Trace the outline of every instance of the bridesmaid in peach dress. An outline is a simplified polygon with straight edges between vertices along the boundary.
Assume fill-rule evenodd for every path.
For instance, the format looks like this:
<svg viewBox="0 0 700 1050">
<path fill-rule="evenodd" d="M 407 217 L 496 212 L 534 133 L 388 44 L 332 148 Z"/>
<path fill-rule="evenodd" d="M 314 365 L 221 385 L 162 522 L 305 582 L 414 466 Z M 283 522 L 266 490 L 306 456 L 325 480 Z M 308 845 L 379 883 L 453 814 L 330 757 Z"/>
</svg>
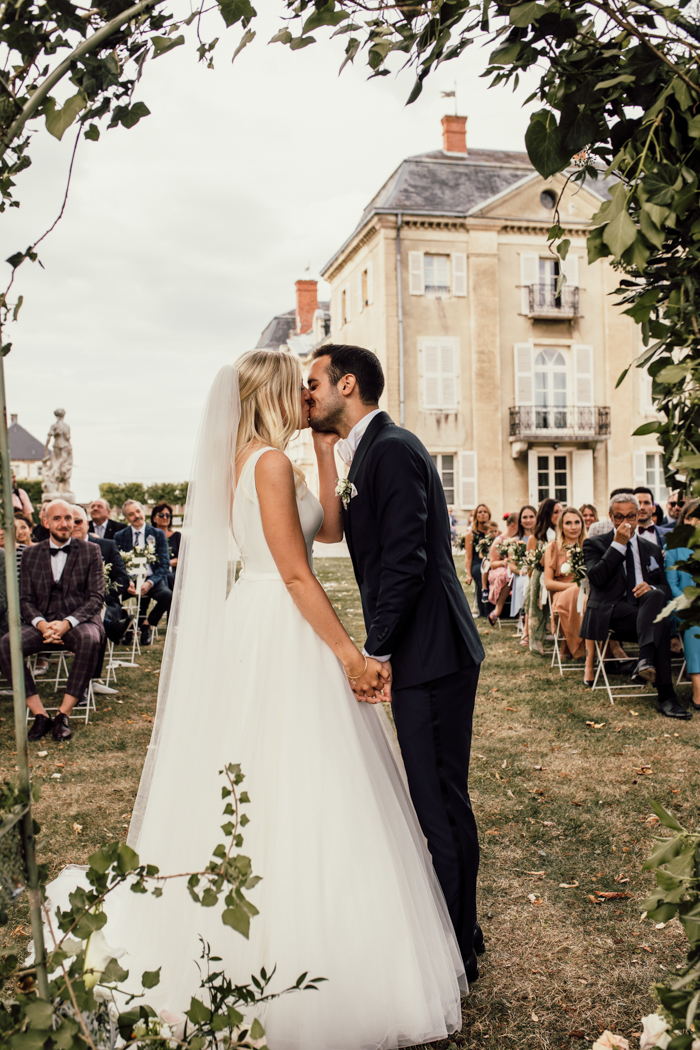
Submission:
<svg viewBox="0 0 700 1050">
<path fill-rule="evenodd" d="M 552 612 L 559 615 L 564 639 L 560 653 L 562 659 L 586 658 L 584 682 L 592 681 L 594 673 L 594 642 L 587 643 L 579 637 L 584 609 L 578 612 L 579 589 L 573 575 L 562 573 L 562 568 L 568 560 L 570 550 L 574 547 L 581 547 L 586 536 L 586 529 L 580 510 L 568 506 L 560 514 L 556 529 L 556 537 L 546 549 L 544 559 L 544 573 L 545 585 L 551 596 Z"/>
</svg>

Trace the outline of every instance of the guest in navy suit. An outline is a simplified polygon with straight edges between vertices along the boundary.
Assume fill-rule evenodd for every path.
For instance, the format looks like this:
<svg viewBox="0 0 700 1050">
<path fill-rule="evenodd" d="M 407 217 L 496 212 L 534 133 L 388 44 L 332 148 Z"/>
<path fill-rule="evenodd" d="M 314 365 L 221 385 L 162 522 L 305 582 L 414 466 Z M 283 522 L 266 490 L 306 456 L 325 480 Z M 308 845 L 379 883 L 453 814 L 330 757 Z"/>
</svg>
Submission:
<svg viewBox="0 0 700 1050">
<path fill-rule="evenodd" d="M 115 534 L 114 540 L 121 551 L 131 551 L 136 546 L 146 546 L 149 539 L 153 538 L 158 561 L 155 565 L 147 567 L 146 578 L 143 584 L 139 613 L 140 641 L 142 645 L 150 645 L 152 640 L 152 628 L 158 624 L 163 614 L 169 611 L 172 600 L 172 592 L 168 585 L 167 580 L 170 569 L 170 557 L 168 545 L 164 532 L 146 523 L 142 505 L 138 501 L 128 500 L 123 507 L 123 513 L 131 525 Z M 151 598 L 156 603 L 146 617 Z M 134 595 L 136 591 L 132 582 L 128 593 Z"/>
<path fill-rule="evenodd" d="M 665 547 L 666 535 L 669 530 L 658 526 L 655 522 L 654 518 L 655 504 L 652 490 L 644 486 L 638 486 L 632 491 L 637 498 L 639 505 L 637 524 L 637 535 L 661 547 Z"/>
<path fill-rule="evenodd" d="M 467 787 L 475 693 L 484 652 L 463 589 L 456 574 L 444 490 L 428 451 L 414 434 L 398 426 L 378 406 L 385 380 L 376 354 L 359 347 L 326 345 L 318 348 L 308 379 L 311 398 L 309 416 L 317 452 L 325 521 L 337 525 L 330 542 L 346 538 L 360 592 L 367 633 L 364 653 L 391 665 L 393 714 L 412 798 L 445 897 L 470 982 L 478 977 L 476 953 L 483 951 L 483 938 L 476 920 L 476 886 L 479 861 L 478 834 Z M 335 444 L 349 468 L 344 506 L 335 494 Z"/>
</svg>

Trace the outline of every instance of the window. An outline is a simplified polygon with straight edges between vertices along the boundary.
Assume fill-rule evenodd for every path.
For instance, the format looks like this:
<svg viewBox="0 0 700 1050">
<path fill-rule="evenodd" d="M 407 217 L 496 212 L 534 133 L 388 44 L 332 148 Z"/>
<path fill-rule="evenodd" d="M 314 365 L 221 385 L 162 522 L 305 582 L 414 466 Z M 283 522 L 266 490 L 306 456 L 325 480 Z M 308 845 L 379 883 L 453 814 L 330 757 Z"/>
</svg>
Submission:
<svg viewBox="0 0 700 1050">
<path fill-rule="evenodd" d="M 356 288 L 357 298 L 357 312 L 360 313 L 373 302 L 373 265 L 370 259 L 366 266 L 357 276 L 357 284 Z"/>
<path fill-rule="evenodd" d="M 542 349 L 535 355 L 535 385 L 536 429 L 566 428 L 567 384 L 567 366 L 563 354 L 555 349 Z"/>
<path fill-rule="evenodd" d="M 652 378 L 645 369 L 640 370 L 640 409 L 643 414 L 652 416 L 656 414 L 652 393 Z"/>
<path fill-rule="evenodd" d="M 556 194 L 549 190 L 544 190 L 540 196 L 540 202 L 545 209 L 549 210 L 553 210 L 556 204 L 557 199 Z"/>
<path fill-rule="evenodd" d="M 447 505 L 454 505 L 455 501 L 455 454 L 436 454 L 431 456 L 440 477 L 445 495 Z"/>
<path fill-rule="evenodd" d="M 635 485 L 643 485 L 650 488 L 654 494 L 654 498 L 657 503 L 664 503 L 668 497 L 668 489 L 665 483 L 662 452 L 647 452 L 641 451 L 634 453 L 634 477 Z"/>
<path fill-rule="evenodd" d="M 450 294 L 450 261 L 448 255 L 434 255 L 424 254 L 424 286 L 426 294 Z"/>
<path fill-rule="evenodd" d="M 422 408 L 426 410 L 439 411 L 456 411 L 458 406 L 459 342 L 458 338 L 445 338 L 441 339 L 420 339 L 418 342 L 420 369 L 422 385 Z"/>
<path fill-rule="evenodd" d="M 347 324 L 350 320 L 350 297 L 349 290 L 343 290 L 341 294 L 341 324 Z"/>
<path fill-rule="evenodd" d="M 368 277 L 367 270 L 363 270 L 361 276 L 361 301 L 363 307 L 369 305 L 368 294 Z"/>
<path fill-rule="evenodd" d="M 553 498 L 563 504 L 569 503 L 570 477 L 569 457 L 566 453 L 548 452 L 537 450 L 531 450 L 529 459 L 531 476 L 530 483 L 530 493 L 531 501 L 537 505 L 544 499 Z"/>
<path fill-rule="evenodd" d="M 543 307 L 548 305 L 561 306 L 561 297 L 557 295 L 557 282 L 561 271 L 558 259 L 540 257 L 538 261 L 539 267 L 539 282 L 537 288 L 537 305 Z"/>
</svg>

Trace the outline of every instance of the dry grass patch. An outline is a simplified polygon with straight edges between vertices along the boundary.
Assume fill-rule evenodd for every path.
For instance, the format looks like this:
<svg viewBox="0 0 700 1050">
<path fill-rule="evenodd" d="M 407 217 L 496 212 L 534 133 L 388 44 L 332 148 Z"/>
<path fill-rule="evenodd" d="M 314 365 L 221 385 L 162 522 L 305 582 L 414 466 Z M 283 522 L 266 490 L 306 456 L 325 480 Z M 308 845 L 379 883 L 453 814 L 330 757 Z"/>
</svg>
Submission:
<svg viewBox="0 0 700 1050">
<path fill-rule="evenodd" d="M 481 961 L 481 978 L 465 1003 L 462 1033 L 434 1046 L 502 1050 L 549 1050 L 588 1046 L 606 1027 L 633 1037 L 642 1015 L 655 1008 L 648 987 L 683 960 L 685 939 L 677 921 L 660 930 L 640 918 L 639 902 L 647 895 L 653 880 L 640 867 L 650 851 L 655 825 L 649 822 L 651 797 L 674 810 L 687 826 L 697 826 L 699 719 L 679 724 L 659 716 L 647 700 L 610 705 L 603 694 L 584 691 L 581 672 L 567 672 L 563 680 L 545 661 L 521 649 L 512 627 L 480 628 L 487 652 L 479 687 L 472 756 L 471 787 L 481 837 L 480 912 L 488 951 Z M 119 671 L 119 705 L 113 698 L 98 698 L 98 714 L 87 728 L 77 722 L 73 741 L 63 746 L 51 742 L 32 746 L 33 773 L 44 781 L 37 817 L 43 827 L 42 858 L 49 861 L 52 876 L 67 862 L 81 863 L 105 839 L 124 838 L 149 738 L 163 640 L 142 655 L 138 671 Z M 347 559 L 317 560 L 319 576 L 350 632 L 359 643 L 365 638 L 359 598 Z M 0 771 L 14 771 L 10 699 L 0 709 Z M 26 943 L 26 904 L 19 900 L 11 923 L 0 932 L 3 942 Z M 620 898 L 601 897 L 600 893 L 630 894 Z M 35 757 L 39 750 L 49 751 L 45 760 Z"/>
</svg>

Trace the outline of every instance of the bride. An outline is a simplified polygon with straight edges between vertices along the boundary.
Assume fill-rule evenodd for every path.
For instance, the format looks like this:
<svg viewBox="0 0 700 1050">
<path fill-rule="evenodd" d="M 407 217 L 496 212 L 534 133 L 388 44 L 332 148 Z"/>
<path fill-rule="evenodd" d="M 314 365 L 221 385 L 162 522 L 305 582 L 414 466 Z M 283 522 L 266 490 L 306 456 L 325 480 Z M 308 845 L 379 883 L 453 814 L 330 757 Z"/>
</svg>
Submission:
<svg viewBox="0 0 700 1050">
<path fill-rule="evenodd" d="M 230 762 L 241 763 L 251 801 L 244 848 L 262 882 L 248 895 L 259 910 L 246 941 L 222 924 L 218 908 L 203 908 L 191 901 L 182 879 L 169 882 L 161 899 L 125 892 L 108 899 L 107 941 L 125 950 L 119 962 L 135 976 L 162 965 L 160 984 L 147 995 L 154 1008 L 182 1013 L 199 987 L 200 934 L 232 980 L 247 981 L 251 973 L 276 966 L 282 988 L 306 970 L 327 978 L 318 991 L 291 994 L 272 1001 L 261 1018 L 270 1050 L 381 1050 L 436 1040 L 461 1028 L 460 994 L 468 985 L 446 906 L 410 798 L 390 725 L 381 704 L 360 702 L 351 689 L 370 700 L 381 700 L 382 665 L 365 658 L 347 634 L 312 569 L 312 541 L 323 540 L 322 508 L 284 452 L 294 432 L 308 425 L 307 399 L 297 358 L 283 351 L 255 350 L 219 372 L 207 401 L 188 499 L 176 588 L 164 657 L 156 720 L 127 840 L 144 862 L 157 864 L 163 874 L 202 869 L 221 838 L 221 767 Z M 52 905 L 64 901 L 76 872 L 67 869 L 49 888 Z M 235 557 L 241 559 L 238 581 L 230 587 Z"/>
</svg>

